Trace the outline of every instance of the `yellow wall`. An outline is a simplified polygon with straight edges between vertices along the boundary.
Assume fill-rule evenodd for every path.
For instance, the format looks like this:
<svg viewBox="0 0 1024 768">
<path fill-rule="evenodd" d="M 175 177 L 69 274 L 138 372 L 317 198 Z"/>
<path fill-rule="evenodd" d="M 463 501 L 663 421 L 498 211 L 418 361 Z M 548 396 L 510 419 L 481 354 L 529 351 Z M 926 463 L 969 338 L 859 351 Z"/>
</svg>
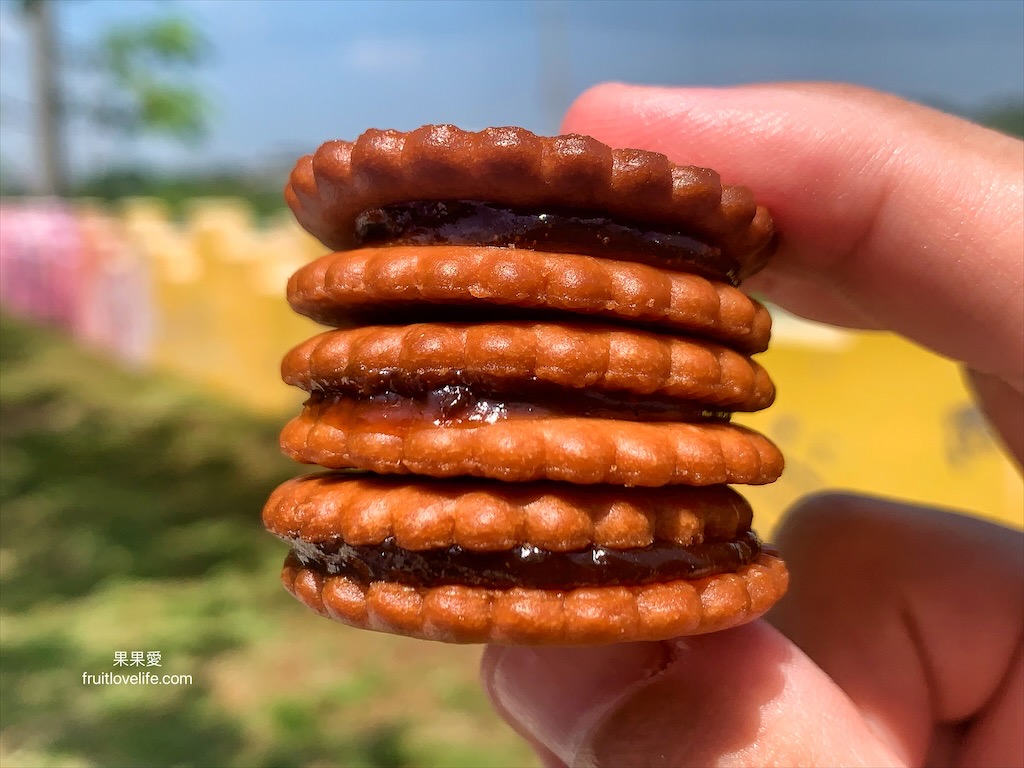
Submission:
<svg viewBox="0 0 1024 768">
<path fill-rule="evenodd" d="M 262 411 L 279 413 L 302 402 L 303 394 L 284 385 L 278 377 L 279 360 L 288 349 L 322 328 L 290 311 L 283 295 L 288 276 L 305 262 L 321 254 L 324 249 L 298 227 L 290 217 L 281 216 L 257 228 L 244 204 L 233 199 L 195 201 L 187 211 L 183 223 L 173 223 L 160 205 L 150 200 L 128 200 L 121 212 L 130 238 L 154 266 L 154 312 L 156 319 L 153 359 L 154 365 L 201 381 L 216 391 Z"/>
<path fill-rule="evenodd" d="M 742 489 L 754 505 L 760 531 L 770 531 L 782 511 L 804 494 L 835 488 L 892 497 L 961 510 L 1024 528 L 1024 492 L 1020 475 L 973 406 L 957 365 L 889 333 L 844 332 L 800 321 L 778 312 L 776 319 L 772 348 L 758 358 L 776 381 L 779 396 L 771 409 L 736 419 L 770 435 L 786 453 L 787 467 L 783 478 L 772 486 Z"/>
</svg>

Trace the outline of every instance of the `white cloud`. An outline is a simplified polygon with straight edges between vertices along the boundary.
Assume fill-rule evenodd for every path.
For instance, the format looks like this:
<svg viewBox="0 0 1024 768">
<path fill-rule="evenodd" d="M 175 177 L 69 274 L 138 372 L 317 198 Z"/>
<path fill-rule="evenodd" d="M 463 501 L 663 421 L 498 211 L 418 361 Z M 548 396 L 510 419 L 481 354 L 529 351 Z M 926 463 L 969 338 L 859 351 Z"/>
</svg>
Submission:
<svg viewBox="0 0 1024 768">
<path fill-rule="evenodd" d="M 350 41 L 341 50 L 341 62 L 343 66 L 362 74 L 401 74 L 422 66 L 427 60 L 427 51 L 424 46 L 410 40 L 379 38 L 366 38 Z"/>
</svg>

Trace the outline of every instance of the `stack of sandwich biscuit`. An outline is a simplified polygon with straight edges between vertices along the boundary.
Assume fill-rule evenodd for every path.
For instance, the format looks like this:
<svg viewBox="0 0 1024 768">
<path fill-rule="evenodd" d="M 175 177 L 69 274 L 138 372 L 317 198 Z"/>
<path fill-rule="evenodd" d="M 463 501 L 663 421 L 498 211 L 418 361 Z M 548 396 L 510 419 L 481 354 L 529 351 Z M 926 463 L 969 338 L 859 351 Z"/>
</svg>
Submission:
<svg viewBox="0 0 1024 768">
<path fill-rule="evenodd" d="M 665 638 L 732 627 L 764 613 L 785 591 L 788 577 L 782 561 L 751 532 L 751 507 L 728 484 L 771 483 L 783 470 L 783 457 L 767 438 L 730 422 L 731 412 L 764 409 L 774 400 L 773 382 L 750 356 L 766 348 L 771 330 L 769 313 L 735 286 L 763 265 L 775 245 L 771 219 L 743 187 L 723 187 L 713 170 L 675 166 L 659 153 L 613 149 L 580 134 L 543 139 L 517 127 L 464 132 L 450 126 L 426 126 L 410 133 L 370 130 L 353 142 L 333 141 L 298 162 L 286 189 L 286 199 L 302 225 L 334 252 L 302 268 L 288 284 L 293 309 L 333 328 L 288 352 L 282 366 L 284 381 L 310 392 L 302 413 L 283 429 L 281 447 L 295 459 L 332 470 L 291 480 L 275 490 L 264 511 L 265 526 L 291 546 L 282 576 L 286 587 L 309 608 L 350 625 L 442 641 L 577 644 Z"/>
</svg>

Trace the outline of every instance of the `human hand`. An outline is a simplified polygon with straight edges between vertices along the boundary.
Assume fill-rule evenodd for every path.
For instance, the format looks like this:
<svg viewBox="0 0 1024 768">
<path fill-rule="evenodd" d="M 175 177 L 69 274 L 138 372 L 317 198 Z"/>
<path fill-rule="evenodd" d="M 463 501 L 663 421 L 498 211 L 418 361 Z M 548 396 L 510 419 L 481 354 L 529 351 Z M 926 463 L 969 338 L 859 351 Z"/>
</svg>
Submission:
<svg viewBox="0 0 1024 768">
<path fill-rule="evenodd" d="M 814 496 L 790 512 L 775 540 L 791 572 L 791 591 L 765 621 L 708 636 L 590 648 L 488 648 L 483 659 L 482 680 L 499 713 L 531 743 L 548 766 L 763 765 L 1024 765 L 1024 535 L 971 518 L 867 497 Z M 745 285 L 800 315 L 840 325 L 893 330 L 963 364 L 983 412 L 1020 463 L 1024 449 L 1024 144 L 962 120 L 871 91 L 838 85 L 773 85 L 723 89 L 670 89 L 606 85 L 588 91 L 572 107 L 562 127 L 614 145 L 661 151 L 677 162 L 713 167 L 730 183 L 743 183 L 771 211 L 781 234 L 780 249 L 767 269 Z"/>
</svg>

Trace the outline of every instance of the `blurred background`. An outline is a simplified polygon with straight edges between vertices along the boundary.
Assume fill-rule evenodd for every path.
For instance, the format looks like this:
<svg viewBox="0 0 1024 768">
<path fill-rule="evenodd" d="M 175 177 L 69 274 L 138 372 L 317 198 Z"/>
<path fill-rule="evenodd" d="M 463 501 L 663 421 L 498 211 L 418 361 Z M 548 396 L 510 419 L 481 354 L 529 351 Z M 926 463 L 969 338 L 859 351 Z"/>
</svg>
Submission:
<svg viewBox="0 0 1024 768">
<path fill-rule="evenodd" d="M 399 2 L 0 0 L 0 642 L 0 763 L 6 766 L 530 766 L 537 762 L 488 709 L 475 681 L 479 651 L 356 632 L 318 618 L 287 597 L 276 580 L 284 549 L 261 530 L 259 511 L 272 486 L 301 470 L 278 455 L 275 433 L 302 400 L 276 379 L 282 352 L 317 329 L 288 311 L 282 293 L 288 274 L 323 252 L 284 211 L 280 189 L 294 160 L 328 138 L 353 138 L 368 127 L 410 129 L 429 122 L 452 122 L 469 129 L 512 124 L 552 134 L 571 100 L 589 85 L 611 79 L 645 83 L 721 85 L 764 80 L 817 79 L 860 83 L 934 105 L 1018 136 L 1024 133 L 1024 4 L 1017 2 Z M 749 492 L 765 535 L 795 498 L 820 488 L 842 487 L 945 505 L 1018 527 L 1024 524 L 1021 482 L 967 397 L 956 366 L 889 335 L 844 332 L 779 314 L 773 349 L 761 358 L 780 386 L 777 406 L 747 420 L 782 444 L 789 462 L 783 481 Z M 191 684 L 172 686 L 84 686 L 81 675 L 114 672 L 118 652 L 158 654 L 158 673 L 191 675 Z"/>
</svg>

